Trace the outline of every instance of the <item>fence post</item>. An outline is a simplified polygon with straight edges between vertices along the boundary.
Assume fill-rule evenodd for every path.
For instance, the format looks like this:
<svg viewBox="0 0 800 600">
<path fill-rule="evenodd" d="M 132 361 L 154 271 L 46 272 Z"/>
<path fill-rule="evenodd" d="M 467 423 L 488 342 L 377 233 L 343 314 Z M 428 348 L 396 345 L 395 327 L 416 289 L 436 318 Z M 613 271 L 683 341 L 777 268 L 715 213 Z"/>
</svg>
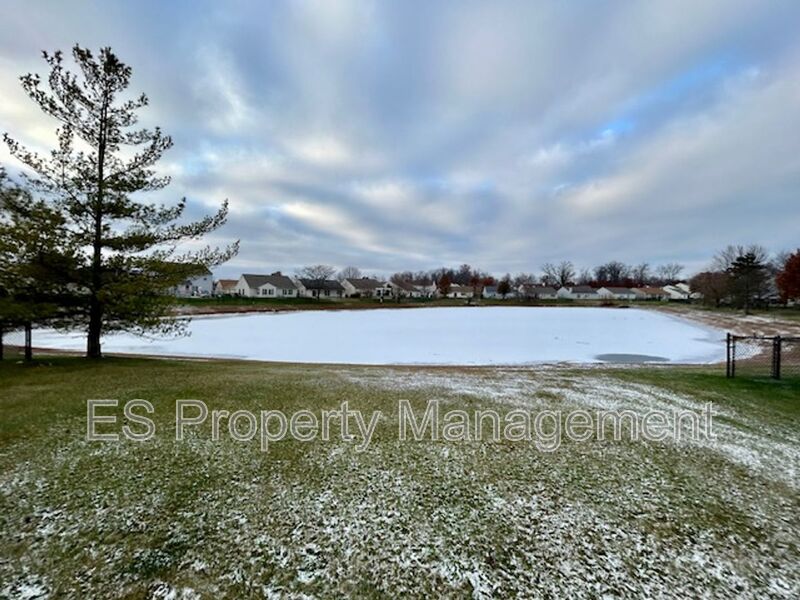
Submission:
<svg viewBox="0 0 800 600">
<path fill-rule="evenodd" d="M 781 365 L 782 343 L 782 339 L 780 334 L 773 339 L 773 378 L 777 379 L 781 379 Z"/>
<path fill-rule="evenodd" d="M 730 332 L 728 332 L 726 338 L 726 378 L 731 378 L 732 374 L 731 373 L 731 337 L 732 337 Z"/>
<path fill-rule="evenodd" d="M 26 322 L 24 328 L 25 336 L 24 361 L 32 361 L 32 326 L 30 322 Z"/>
</svg>

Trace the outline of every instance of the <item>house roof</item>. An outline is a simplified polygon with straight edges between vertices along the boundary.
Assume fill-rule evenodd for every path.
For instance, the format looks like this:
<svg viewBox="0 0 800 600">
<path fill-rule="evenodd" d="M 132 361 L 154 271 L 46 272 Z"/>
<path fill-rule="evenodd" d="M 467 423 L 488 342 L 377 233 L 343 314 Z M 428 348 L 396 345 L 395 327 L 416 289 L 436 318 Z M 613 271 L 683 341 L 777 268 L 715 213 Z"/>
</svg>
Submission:
<svg viewBox="0 0 800 600">
<path fill-rule="evenodd" d="M 568 288 L 571 293 L 580 293 L 584 294 L 593 293 L 591 294 L 597 293 L 595 289 L 587 285 L 579 285 Z"/>
<path fill-rule="evenodd" d="M 299 279 L 299 282 L 305 287 L 309 289 L 319 289 L 331 291 L 343 291 L 343 288 L 339 281 L 335 280 L 324 280 L 322 281 L 304 278 Z"/>
<path fill-rule="evenodd" d="M 296 287 L 290 278 L 277 272 L 270 275 L 250 274 L 243 274 L 242 277 L 245 281 L 248 287 L 255 289 L 259 288 L 267 284 L 270 284 L 279 289 L 294 289 Z"/>
<path fill-rule="evenodd" d="M 410 291 L 411 292 L 415 291 L 419 291 L 418 287 L 412 283 L 408 281 L 399 281 L 397 282 L 392 282 L 392 284 L 406 291 Z"/>
<path fill-rule="evenodd" d="M 555 294 L 557 290 L 555 288 L 548 286 L 543 286 L 529 285 L 524 288 L 532 293 L 543 294 Z"/>
<path fill-rule="evenodd" d="M 219 279 L 216 283 L 220 288 L 226 289 L 235 287 L 239 280 L 227 279 Z"/>
<path fill-rule="evenodd" d="M 450 293 L 457 292 L 464 292 L 462 293 L 474 292 L 474 291 L 473 287 L 469 286 L 457 285 L 452 285 L 450 289 Z"/>
<path fill-rule="evenodd" d="M 382 286 L 382 282 L 371 278 L 363 277 L 365 278 L 349 278 L 345 280 L 351 285 L 358 290 L 368 290 L 372 291 Z"/>
<path fill-rule="evenodd" d="M 630 288 L 620 287 L 611 287 L 605 286 L 604 289 L 605 289 L 612 293 L 617 294 L 631 294 L 632 290 Z"/>
<path fill-rule="evenodd" d="M 662 295 L 666 293 L 664 289 L 660 287 L 648 286 L 637 288 L 633 289 L 634 293 L 638 293 L 646 295 Z"/>
</svg>

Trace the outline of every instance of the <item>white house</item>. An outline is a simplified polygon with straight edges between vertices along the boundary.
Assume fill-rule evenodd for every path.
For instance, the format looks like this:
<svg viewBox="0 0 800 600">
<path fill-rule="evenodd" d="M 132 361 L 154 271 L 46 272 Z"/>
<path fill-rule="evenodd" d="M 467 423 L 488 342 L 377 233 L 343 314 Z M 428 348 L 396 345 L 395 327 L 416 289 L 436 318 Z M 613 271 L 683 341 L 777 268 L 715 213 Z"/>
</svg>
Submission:
<svg viewBox="0 0 800 600">
<path fill-rule="evenodd" d="M 494 299 L 502 297 L 497 291 L 497 286 L 493 285 L 491 286 L 484 286 L 482 293 L 482 297 L 486 299 Z"/>
<path fill-rule="evenodd" d="M 578 286 L 561 287 L 557 293 L 558 298 L 569 299 L 593 299 L 595 300 L 600 298 L 598 295 L 596 290 L 586 285 L 576 285 Z"/>
<path fill-rule="evenodd" d="M 344 297 L 345 289 L 339 281 L 335 280 L 324 280 L 320 281 L 304 278 L 298 278 L 295 282 L 299 291 L 299 295 L 303 297 L 316 298 L 340 298 Z"/>
<path fill-rule="evenodd" d="M 517 296 L 517 292 L 514 288 L 509 288 L 508 292 L 504 296 L 498 291 L 499 287 L 497 284 L 492 286 L 485 286 L 482 291 L 482 297 L 488 299 L 507 299 L 514 298 Z"/>
<path fill-rule="evenodd" d="M 438 289 L 435 283 L 417 283 L 419 284 L 414 284 L 421 293 L 423 297 L 428 298 L 432 298 L 436 296 L 438 292 Z"/>
<path fill-rule="evenodd" d="M 474 289 L 470 286 L 452 285 L 447 296 L 449 298 L 464 299 L 468 299 L 474 297 Z"/>
<path fill-rule="evenodd" d="M 641 288 L 635 288 L 632 290 L 636 296 L 636 300 L 662 300 L 666 298 L 667 294 L 663 288 L 650 286 L 646 286 Z"/>
<path fill-rule="evenodd" d="M 233 279 L 219 279 L 213 283 L 213 296 L 227 296 L 236 294 L 236 285 L 239 280 Z"/>
<path fill-rule="evenodd" d="M 276 272 L 270 275 L 250 274 L 245 274 L 241 275 L 235 287 L 235 293 L 241 296 L 248 297 L 275 298 L 294 298 L 298 297 L 298 290 L 293 281 L 288 277 L 278 272 Z"/>
<path fill-rule="evenodd" d="M 518 291 L 520 296 L 527 299 L 554 299 L 558 298 L 558 293 L 555 288 L 547 286 L 541 286 L 529 284 L 523 284 L 519 286 Z"/>
<path fill-rule="evenodd" d="M 392 290 L 393 296 L 399 298 L 420 298 L 424 296 L 424 292 L 420 288 L 408 281 L 399 281 L 397 282 L 390 282 L 387 284 Z"/>
<path fill-rule="evenodd" d="M 197 275 L 188 278 L 173 288 L 174 295 L 178 297 L 204 297 L 211 296 L 213 291 L 213 277 L 211 272 L 205 267 L 198 267 Z"/>
<path fill-rule="evenodd" d="M 690 299 L 691 293 L 689 286 L 683 283 L 679 283 L 674 285 L 667 285 L 662 288 L 666 292 L 668 300 L 684 301 Z"/>
<path fill-rule="evenodd" d="M 632 289 L 621 287 L 602 287 L 597 290 L 597 295 L 605 299 L 628 300 L 633 300 L 637 299 L 637 294 Z"/>
<path fill-rule="evenodd" d="M 371 297 L 377 297 L 381 295 L 376 291 L 384 286 L 383 283 L 375 279 L 364 277 L 362 278 L 352 278 L 344 279 L 341 283 L 344 290 L 344 295 L 348 297 L 352 297 L 356 296 L 364 298 Z"/>
</svg>

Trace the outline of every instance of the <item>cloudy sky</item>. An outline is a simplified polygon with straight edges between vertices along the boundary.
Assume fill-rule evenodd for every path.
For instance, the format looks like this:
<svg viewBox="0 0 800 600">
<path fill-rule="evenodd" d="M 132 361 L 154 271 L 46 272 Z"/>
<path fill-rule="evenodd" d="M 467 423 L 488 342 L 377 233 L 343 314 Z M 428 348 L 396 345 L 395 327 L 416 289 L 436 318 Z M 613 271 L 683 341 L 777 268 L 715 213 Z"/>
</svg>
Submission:
<svg viewBox="0 0 800 600">
<path fill-rule="evenodd" d="M 228 197 L 232 217 L 212 241 L 243 240 L 240 256 L 220 270 L 221 275 L 294 268 L 317 261 L 379 273 L 469 263 L 494 272 L 538 271 L 542 263 L 567 258 L 584 267 L 606 260 L 680 262 L 690 271 L 704 266 L 715 250 L 729 243 L 760 243 L 775 251 L 800 245 L 800 3 L 795 0 L 671 0 L 631 2 L 306 1 L 266 2 L 116 2 L 4 0 L 0 8 L 0 129 L 37 148 L 52 145 L 54 125 L 23 95 L 16 78 L 28 71 L 45 72 L 40 50 L 68 49 L 76 42 L 95 49 L 109 44 L 134 70 L 132 91 L 148 93 L 152 101 L 142 120 L 162 126 L 176 141 L 161 167 L 174 178 L 165 198 L 188 197 L 193 215 L 210 210 Z M 18 167 L 1 148 L 0 163 Z"/>
</svg>

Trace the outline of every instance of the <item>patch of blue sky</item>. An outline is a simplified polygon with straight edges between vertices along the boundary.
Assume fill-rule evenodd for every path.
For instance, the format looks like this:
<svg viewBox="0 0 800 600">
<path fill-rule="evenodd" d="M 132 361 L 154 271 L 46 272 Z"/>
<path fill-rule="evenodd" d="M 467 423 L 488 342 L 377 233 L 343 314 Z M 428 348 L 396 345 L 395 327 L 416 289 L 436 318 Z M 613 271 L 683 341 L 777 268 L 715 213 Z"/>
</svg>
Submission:
<svg viewBox="0 0 800 600">
<path fill-rule="evenodd" d="M 618 113 L 600 127 L 599 132 L 610 131 L 622 135 L 633 133 L 636 129 L 650 129 L 674 118 L 676 114 L 696 111 L 714 103 L 722 86 L 728 79 L 750 66 L 731 55 L 723 55 L 710 60 L 703 61 L 681 72 L 653 88 L 638 95 L 625 102 Z"/>
</svg>

